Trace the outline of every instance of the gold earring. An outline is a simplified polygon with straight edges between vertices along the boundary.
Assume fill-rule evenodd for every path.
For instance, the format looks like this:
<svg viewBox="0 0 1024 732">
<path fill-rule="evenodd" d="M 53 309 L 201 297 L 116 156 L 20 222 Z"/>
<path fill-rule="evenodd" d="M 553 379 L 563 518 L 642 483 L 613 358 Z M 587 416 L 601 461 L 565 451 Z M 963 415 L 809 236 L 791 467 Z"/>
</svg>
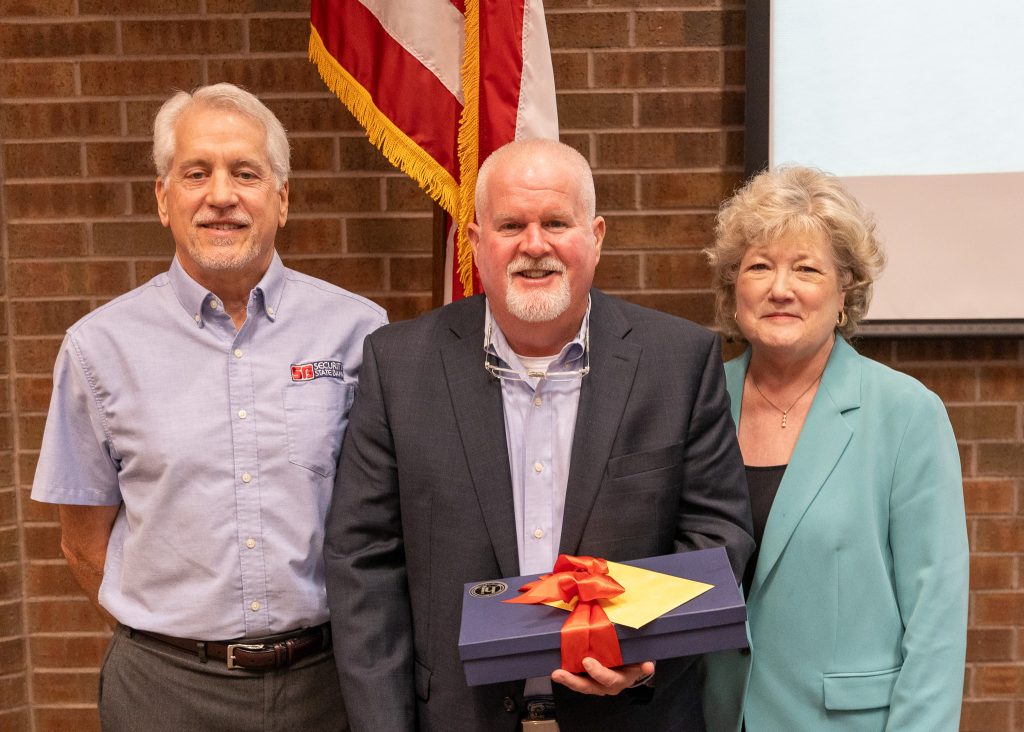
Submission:
<svg viewBox="0 0 1024 732">
<path fill-rule="evenodd" d="M 848 321 L 848 317 L 844 309 L 839 312 L 837 316 L 836 323 L 837 327 L 841 329 L 846 326 Z"/>
</svg>

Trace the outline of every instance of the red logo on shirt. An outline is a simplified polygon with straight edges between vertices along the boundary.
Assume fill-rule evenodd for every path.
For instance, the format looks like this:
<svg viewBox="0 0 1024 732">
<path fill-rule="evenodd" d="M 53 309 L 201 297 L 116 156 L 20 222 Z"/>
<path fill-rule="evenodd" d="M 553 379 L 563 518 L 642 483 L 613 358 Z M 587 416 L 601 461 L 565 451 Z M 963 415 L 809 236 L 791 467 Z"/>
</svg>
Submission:
<svg viewBox="0 0 1024 732">
<path fill-rule="evenodd" d="M 313 366 L 311 363 L 299 365 L 291 365 L 291 375 L 293 381 L 300 381 L 311 380 L 315 378 L 314 373 Z"/>
<path fill-rule="evenodd" d="M 305 381 L 319 378 L 326 377 L 344 380 L 344 373 L 342 361 L 314 361 L 308 363 L 291 365 L 291 377 L 293 381 Z"/>
</svg>

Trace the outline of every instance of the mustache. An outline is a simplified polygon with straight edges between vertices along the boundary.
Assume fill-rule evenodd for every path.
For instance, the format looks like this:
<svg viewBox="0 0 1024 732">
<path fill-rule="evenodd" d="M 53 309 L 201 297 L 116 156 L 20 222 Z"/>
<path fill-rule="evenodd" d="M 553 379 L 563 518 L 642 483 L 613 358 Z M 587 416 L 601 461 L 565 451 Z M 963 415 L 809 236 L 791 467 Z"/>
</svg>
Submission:
<svg viewBox="0 0 1024 732">
<path fill-rule="evenodd" d="M 511 261 L 507 267 L 507 275 L 511 276 L 520 272 L 528 270 L 545 270 L 563 273 L 566 269 L 563 263 L 556 258 L 550 255 L 538 259 L 519 254 L 515 259 Z"/>
<path fill-rule="evenodd" d="M 193 218 L 192 223 L 197 226 L 212 224 L 229 224 L 243 226 L 251 226 L 252 220 L 249 216 L 239 214 L 228 216 L 219 215 L 211 213 L 198 213 Z"/>
</svg>

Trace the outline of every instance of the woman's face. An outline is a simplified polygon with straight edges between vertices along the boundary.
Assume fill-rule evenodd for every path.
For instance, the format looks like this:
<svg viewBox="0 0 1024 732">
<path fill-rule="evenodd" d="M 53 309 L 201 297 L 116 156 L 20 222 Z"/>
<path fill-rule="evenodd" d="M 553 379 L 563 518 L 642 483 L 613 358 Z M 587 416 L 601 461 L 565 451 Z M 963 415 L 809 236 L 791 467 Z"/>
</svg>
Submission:
<svg viewBox="0 0 1024 732">
<path fill-rule="evenodd" d="M 736 284 L 736 319 L 738 327 L 753 349 L 794 360 L 810 358 L 831 346 L 831 341 L 838 314 L 843 307 L 845 298 L 829 242 L 822 232 L 790 232 L 767 244 L 749 246 L 740 263 Z"/>
</svg>

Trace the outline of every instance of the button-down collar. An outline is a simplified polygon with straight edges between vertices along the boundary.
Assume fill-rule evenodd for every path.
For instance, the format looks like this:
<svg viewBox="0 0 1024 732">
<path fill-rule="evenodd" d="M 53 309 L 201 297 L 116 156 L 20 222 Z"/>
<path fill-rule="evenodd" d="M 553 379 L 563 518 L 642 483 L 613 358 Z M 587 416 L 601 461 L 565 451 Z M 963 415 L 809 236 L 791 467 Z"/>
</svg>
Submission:
<svg viewBox="0 0 1024 732">
<path fill-rule="evenodd" d="M 223 310 L 223 305 L 218 296 L 191 278 L 175 256 L 168 273 L 170 284 L 179 302 L 198 327 L 204 327 L 208 311 Z M 277 316 L 285 282 L 285 268 L 276 250 L 269 267 L 250 295 L 250 305 L 255 307 L 273 322 Z"/>
</svg>

